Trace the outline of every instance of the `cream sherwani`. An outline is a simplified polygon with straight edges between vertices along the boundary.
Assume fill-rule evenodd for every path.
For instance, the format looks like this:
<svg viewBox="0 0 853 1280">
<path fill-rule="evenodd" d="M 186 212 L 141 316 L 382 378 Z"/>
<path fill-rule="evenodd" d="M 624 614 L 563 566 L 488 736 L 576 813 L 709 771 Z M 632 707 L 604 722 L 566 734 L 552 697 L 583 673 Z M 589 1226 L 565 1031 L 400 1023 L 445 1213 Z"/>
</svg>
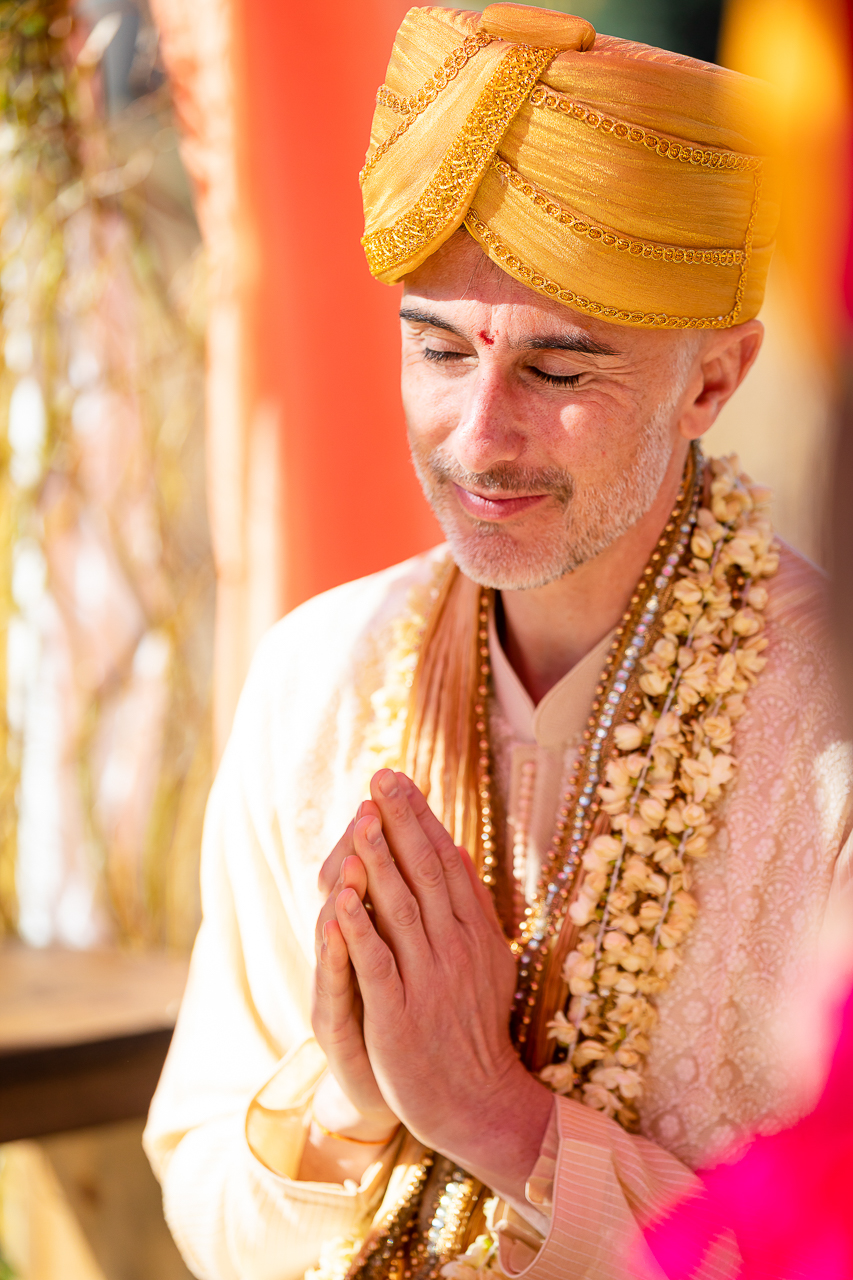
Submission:
<svg viewBox="0 0 853 1280">
<path fill-rule="evenodd" d="M 358 1231 L 384 1189 L 388 1160 L 369 1169 L 359 1187 L 296 1182 L 312 1093 L 325 1065 L 311 1034 L 309 1006 L 320 866 L 351 819 L 375 763 L 364 746 L 373 693 L 387 680 L 393 623 L 406 611 L 410 594 L 429 585 L 441 550 L 316 598 L 283 619 L 264 640 L 254 662 L 208 807 L 202 863 L 203 919 L 175 1037 L 149 1119 L 145 1144 L 163 1186 L 167 1218 L 192 1271 L 207 1280 L 298 1280 L 317 1259 L 323 1242 Z M 789 1115 L 796 1102 L 777 1037 L 781 1016 L 801 984 L 830 897 L 850 873 L 839 853 L 846 822 L 848 761 L 840 740 L 822 629 L 819 574 L 787 550 L 766 610 L 769 661 L 737 726 L 735 753 L 740 765 L 711 854 L 695 867 L 699 914 L 675 980 L 658 1002 L 660 1017 L 645 1070 L 641 1137 L 627 1136 L 613 1121 L 570 1100 L 560 1099 L 529 1187 L 529 1225 L 509 1214 L 502 1233 L 501 1262 L 507 1273 L 535 1280 L 619 1277 L 636 1221 L 663 1197 L 691 1184 L 692 1171 L 744 1128 Z M 550 834 L 566 767 L 574 758 L 607 644 L 607 638 L 533 708 L 492 632 L 491 648 L 496 693 L 491 725 L 508 818 L 507 851 L 522 826 L 531 886 Z"/>
</svg>

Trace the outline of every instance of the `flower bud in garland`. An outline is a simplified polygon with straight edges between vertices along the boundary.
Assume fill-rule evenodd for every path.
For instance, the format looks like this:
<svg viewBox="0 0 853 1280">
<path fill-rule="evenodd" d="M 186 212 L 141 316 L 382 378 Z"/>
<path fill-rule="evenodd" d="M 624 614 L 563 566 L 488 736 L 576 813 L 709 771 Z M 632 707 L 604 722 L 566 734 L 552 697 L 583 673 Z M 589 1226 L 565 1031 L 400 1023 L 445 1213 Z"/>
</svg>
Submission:
<svg viewBox="0 0 853 1280">
<path fill-rule="evenodd" d="M 569 913 L 579 935 L 562 971 L 570 993 L 568 1008 L 549 1023 L 549 1032 L 564 1053 L 540 1075 L 557 1093 L 570 1095 L 636 1130 L 643 1064 L 656 1018 L 654 998 L 667 988 L 681 961 L 681 949 L 697 915 L 697 903 L 691 892 L 691 860 L 707 856 L 715 830 L 713 810 L 737 772 L 733 752 L 735 725 L 746 709 L 744 698 L 766 663 L 763 613 L 769 596 L 760 580 L 777 572 L 779 560 L 768 515 L 769 493 L 740 473 L 737 457 L 709 461 L 710 489 L 699 509 L 690 544 L 691 557 L 673 583 L 670 607 L 661 620 L 662 633 L 641 661 L 642 709 L 636 719 L 615 728 L 613 753 L 598 791 L 611 831 L 592 839 L 582 859 L 583 879 Z"/>
</svg>

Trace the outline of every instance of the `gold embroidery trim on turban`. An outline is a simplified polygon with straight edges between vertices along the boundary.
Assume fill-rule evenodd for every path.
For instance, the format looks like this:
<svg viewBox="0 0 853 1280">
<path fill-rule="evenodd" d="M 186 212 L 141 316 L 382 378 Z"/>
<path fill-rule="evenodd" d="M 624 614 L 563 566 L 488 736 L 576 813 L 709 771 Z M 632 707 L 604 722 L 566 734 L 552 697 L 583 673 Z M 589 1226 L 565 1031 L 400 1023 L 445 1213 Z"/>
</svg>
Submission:
<svg viewBox="0 0 853 1280">
<path fill-rule="evenodd" d="M 483 31 L 467 38 L 452 53 L 447 56 L 441 66 L 422 86 L 414 95 L 404 99 L 395 94 L 384 85 L 377 92 L 377 104 L 387 106 L 406 117 L 387 139 L 368 157 L 359 175 L 359 180 L 362 184 L 375 165 L 409 128 L 416 118 L 432 104 L 438 96 L 478 52 L 492 41 L 492 37 Z"/>
<path fill-rule="evenodd" d="M 749 263 L 749 247 L 745 247 L 742 259 L 743 265 L 736 291 L 734 307 L 727 315 L 714 317 L 694 317 L 624 310 L 602 304 L 565 288 L 543 276 L 528 264 L 521 261 L 478 217 L 472 208 L 465 216 L 465 224 L 476 238 L 488 248 L 491 257 L 502 265 L 508 273 L 535 290 L 582 312 L 610 321 L 635 326 L 686 329 L 702 329 L 727 327 L 737 322 L 742 302 L 746 270 Z M 747 242 L 751 241 L 751 231 L 757 208 L 761 177 L 756 173 L 756 191 L 747 234 Z"/>
<path fill-rule="evenodd" d="M 643 146 L 661 156 L 687 164 L 698 165 L 704 168 L 741 171 L 760 169 L 764 163 L 762 157 L 716 149 L 695 147 L 682 140 L 646 130 L 629 122 L 606 115 L 557 91 L 549 90 L 540 84 L 535 87 L 530 96 L 530 105 L 559 112 L 581 122 L 590 128 L 611 134 L 621 140 Z"/>
<path fill-rule="evenodd" d="M 512 186 L 550 217 L 562 225 L 568 226 L 575 234 L 599 241 L 602 245 L 648 258 L 691 265 L 718 265 L 728 267 L 747 263 L 743 249 L 730 249 L 684 248 L 652 242 L 625 238 L 618 233 L 574 214 L 526 179 L 498 155 L 491 166 Z"/>
<path fill-rule="evenodd" d="M 381 274 L 409 260 L 453 222 L 460 223 L 474 189 L 488 166 L 509 124 L 527 98 L 539 75 L 555 55 L 556 49 L 542 49 L 521 45 L 509 45 L 429 183 L 411 209 L 391 226 L 364 237 L 362 242 L 371 272 Z M 376 155 L 374 151 L 364 169 L 372 166 Z"/>
</svg>

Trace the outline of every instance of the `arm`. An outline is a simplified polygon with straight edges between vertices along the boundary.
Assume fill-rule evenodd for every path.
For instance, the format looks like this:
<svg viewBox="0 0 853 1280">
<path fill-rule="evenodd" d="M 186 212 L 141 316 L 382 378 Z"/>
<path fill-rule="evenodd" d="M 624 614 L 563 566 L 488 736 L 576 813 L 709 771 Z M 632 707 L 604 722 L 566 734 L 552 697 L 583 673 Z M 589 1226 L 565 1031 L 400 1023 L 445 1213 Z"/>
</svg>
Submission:
<svg viewBox="0 0 853 1280">
<path fill-rule="evenodd" d="M 325 1240 L 347 1234 L 368 1214 L 385 1181 L 381 1166 L 361 1186 L 299 1184 L 297 1174 L 314 1087 L 327 1064 L 311 1038 L 310 1015 L 312 957 L 299 933 L 299 911 L 314 885 L 311 870 L 308 892 L 299 880 L 300 868 L 288 867 L 274 810 L 265 743 L 269 698 L 266 672 L 261 671 L 243 704 L 208 805 L 202 860 L 203 923 L 194 952 L 188 986 L 166 1067 L 153 1104 L 146 1133 L 146 1148 L 163 1186 L 166 1218 L 193 1272 L 207 1280 L 294 1280 L 315 1262 Z"/>
</svg>

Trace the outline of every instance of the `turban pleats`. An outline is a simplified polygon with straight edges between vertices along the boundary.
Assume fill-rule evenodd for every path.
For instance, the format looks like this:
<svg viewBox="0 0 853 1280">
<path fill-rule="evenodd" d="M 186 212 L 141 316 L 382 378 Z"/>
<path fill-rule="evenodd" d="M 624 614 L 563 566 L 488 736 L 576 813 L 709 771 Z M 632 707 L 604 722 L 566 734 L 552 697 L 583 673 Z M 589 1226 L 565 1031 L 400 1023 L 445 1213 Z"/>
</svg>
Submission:
<svg viewBox="0 0 853 1280">
<path fill-rule="evenodd" d="M 372 273 L 389 284 L 414 271 L 463 224 L 500 268 L 530 287 L 575 309 L 619 323 L 659 327 L 725 327 L 753 317 L 761 305 L 778 215 L 768 143 L 766 86 L 717 67 L 601 35 L 588 47 L 545 47 L 492 35 L 476 13 L 418 8 L 407 15 L 396 42 L 385 84 L 379 90 L 370 148 L 362 176 L 366 224 L 363 244 Z"/>
</svg>

